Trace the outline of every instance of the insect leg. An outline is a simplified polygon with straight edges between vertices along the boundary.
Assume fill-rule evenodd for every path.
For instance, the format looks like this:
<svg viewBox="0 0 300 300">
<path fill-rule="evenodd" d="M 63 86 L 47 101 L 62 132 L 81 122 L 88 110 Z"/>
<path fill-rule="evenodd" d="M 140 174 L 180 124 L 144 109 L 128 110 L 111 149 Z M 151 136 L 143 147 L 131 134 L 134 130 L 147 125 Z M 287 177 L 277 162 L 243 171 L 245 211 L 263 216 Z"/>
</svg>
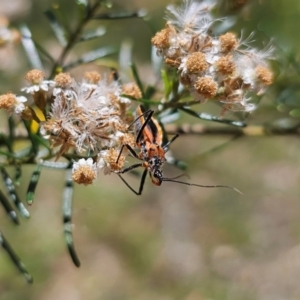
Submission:
<svg viewBox="0 0 300 300">
<path fill-rule="evenodd" d="M 132 156 L 138 159 L 140 159 L 136 152 L 134 150 L 130 145 L 126 144 L 124 145 L 122 145 L 120 152 L 117 159 L 116 163 L 118 163 L 119 160 L 122 153 L 124 149 L 125 146 L 128 149 Z"/>
<path fill-rule="evenodd" d="M 117 159 L 116 161 L 116 165 L 117 164 L 124 149 L 125 145 L 122 145 L 122 146 Z"/>
<path fill-rule="evenodd" d="M 138 192 L 133 189 L 123 177 L 119 174 L 118 175 L 121 179 L 126 185 L 129 189 L 137 195 L 141 195 L 142 193 L 145 181 L 148 171 L 149 170 L 145 169 L 142 175 Z"/>
<path fill-rule="evenodd" d="M 143 163 L 137 163 L 139 164 L 135 164 L 128 167 L 120 171 L 116 172 L 118 174 L 123 174 L 128 172 L 136 168 L 143 166 Z"/>
</svg>

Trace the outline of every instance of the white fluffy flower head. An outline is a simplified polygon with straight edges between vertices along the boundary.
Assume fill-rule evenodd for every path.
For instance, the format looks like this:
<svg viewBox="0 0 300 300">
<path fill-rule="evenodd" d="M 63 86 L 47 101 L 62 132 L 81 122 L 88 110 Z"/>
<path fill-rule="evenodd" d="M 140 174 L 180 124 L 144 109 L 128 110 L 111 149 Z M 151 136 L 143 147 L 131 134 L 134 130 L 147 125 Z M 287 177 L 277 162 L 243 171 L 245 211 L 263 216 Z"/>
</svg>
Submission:
<svg viewBox="0 0 300 300">
<path fill-rule="evenodd" d="M 73 164 L 72 175 L 72 179 L 76 182 L 80 184 L 88 185 L 93 183 L 97 177 L 97 172 L 98 172 L 97 168 L 97 164 L 93 162 L 92 158 L 85 159 L 83 158 Z"/>
</svg>

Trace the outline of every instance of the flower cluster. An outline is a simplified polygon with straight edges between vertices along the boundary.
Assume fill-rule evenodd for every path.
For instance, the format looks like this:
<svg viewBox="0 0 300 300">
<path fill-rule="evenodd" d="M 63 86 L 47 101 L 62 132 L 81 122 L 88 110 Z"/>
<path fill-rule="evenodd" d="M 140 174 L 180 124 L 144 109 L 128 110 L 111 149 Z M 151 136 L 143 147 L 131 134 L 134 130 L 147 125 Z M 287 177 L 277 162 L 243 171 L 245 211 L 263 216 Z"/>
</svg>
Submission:
<svg viewBox="0 0 300 300">
<path fill-rule="evenodd" d="M 127 152 L 123 151 L 119 158 L 120 150 L 125 143 L 134 147 L 134 137 L 128 130 L 128 124 L 132 121 L 132 117 L 128 112 L 131 101 L 122 95 L 129 96 L 133 98 L 141 98 L 141 92 L 135 83 L 129 83 L 122 86 L 109 75 L 105 77 L 96 72 L 86 72 L 82 81 L 78 82 L 67 73 L 61 73 L 55 76 L 54 80 L 45 80 L 43 71 L 36 70 L 30 70 L 25 77 L 31 86 L 23 88 L 22 91 L 32 96 L 35 105 L 44 117 L 44 121 L 40 119 L 33 108 L 26 105 L 27 99 L 23 96 L 19 97 L 10 93 L 0 96 L 0 107 L 11 113 L 16 113 L 22 118 L 28 120 L 34 120 L 39 123 L 40 133 L 44 138 L 48 138 L 52 147 L 59 147 L 56 156 L 57 160 L 61 155 L 71 151 L 89 159 L 83 158 L 73 164 L 73 180 L 78 183 L 91 184 L 96 178 L 99 170 L 103 170 L 105 174 L 122 169 L 124 165 Z"/>
<path fill-rule="evenodd" d="M 210 99 L 214 99 L 223 103 L 223 115 L 227 110 L 238 111 L 251 111 L 255 108 L 254 104 L 249 103 L 251 93 L 261 94 L 265 91 L 266 87 L 272 83 L 273 75 L 269 69 L 266 60 L 270 55 L 272 49 L 264 51 L 259 51 L 249 46 L 249 42 L 237 38 L 235 34 L 229 32 L 216 37 L 210 35 L 209 29 L 215 20 L 210 13 L 211 6 L 203 2 L 198 3 L 186 0 L 182 7 L 176 8 L 170 4 L 167 9 L 168 14 L 167 17 L 168 21 L 164 29 L 157 33 L 152 39 L 152 43 L 157 49 L 157 53 L 163 57 L 166 64 L 176 68 L 179 74 L 181 83 L 186 86 L 195 100 L 203 103 Z"/>
</svg>

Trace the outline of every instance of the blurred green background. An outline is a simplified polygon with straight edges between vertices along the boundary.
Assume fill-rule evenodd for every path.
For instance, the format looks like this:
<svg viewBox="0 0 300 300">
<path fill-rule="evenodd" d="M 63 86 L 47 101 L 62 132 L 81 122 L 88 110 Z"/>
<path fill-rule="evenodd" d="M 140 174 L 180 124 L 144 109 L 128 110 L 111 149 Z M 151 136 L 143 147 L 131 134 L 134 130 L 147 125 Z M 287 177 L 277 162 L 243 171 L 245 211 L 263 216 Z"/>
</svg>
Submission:
<svg viewBox="0 0 300 300">
<path fill-rule="evenodd" d="M 142 197 L 135 196 L 115 175 L 99 176 L 98 182 L 91 187 L 75 186 L 73 216 L 75 244 L 83 266 L 78 269 L 73 266 L 66 249 L 62 231 L 61 200 L 64 183 L 64 173 L 57 170 L 43 170 L 33 206 L 29 208 L 31 213 L 31 220 L 22 220 L 21 226 L 17 227 L 10 223 L 4 211 L 0 209 L 0 228 L 26 264 L 35 281 L 32 286 L 27 285 L 9 260 L 5 251 L 0 251 L 0 299 L 67 300 L 88 299 L 129 300 L 170 300 L 174 299 L 195 300 L 253 300 L 285 300 L 300 299 L 299 279 L 300 275 L 300 160 L 299 151 L 300 141 L 297 136 L 244 137 L 228 143 L 230 137 L 182 135 L 171 147 L 174 157 L 186 161 L 191 182 L 203 184 L 224 184 L 234 186 L 243 191 L 243 196 L 226 189 L 203 189 L 174 184 L 166 182 L 160 187 L 153 186 L 148 178 Z M 297 113 L 292 117 L 290 112 L 296 109 L 299 102 L 297 95 L 299 82 L 297 66 L 299 49 L 300 2 L 296 0 L 224 1 L 219 1 L 219 16 L 229 16 L 236 22 L 232 30 L 247 35 L 255 30 L 257 45 L 267 44 L 271 37 L 276 48 L 274 66 L 276 82 L 263 99 L 260 108 L 246 120 L 251 124 L 265 124 L 298 122 Z M 147 22 L 139 19 L 95 22 L 93 26 L 104 25 L 107 29 L 107 35 L 100 40 L 89 44 L 90 49 L 104 45 L 112 45 L 119 47 L 124 38 L 131 38 L 133 45 L 133 53 L 144 82 L 154 82 L 154 76 L 149 65 L 150 55 L 150 40 L 154 33 L 164 26 L 164 10 L 169 1 L 113 1 L 115 11 L 129 11 L 145 8 L 150 16 Z M 35 37 L 53 53 L 58 53 L 57 45 L 43 13 L 55 1 L 21 0 L 8 1 L 0 0 L 0 13 L 8 16 L 13 25 L 27 23 Z M 21 47 L 5 49 L 0 48 L 0 93 L 11 91 L 17 92 L 24 84 L 23 77 L 30 68 Z M 24 167 L 23 179 L 19 193 L 24 197 L 33 167 Z M 61 1 L 62 9 L 70 20 L 74 17 L 73 1 Z M 165 175 L 171 177 L 181 173 L 177 168 L 165 165 Z M 200 109 L 218 114 L 219 108 L 203 105 Z M 129 181 L 138 186 L 138 178 L 128 175 Z M 181 122 L 195 123 L 199 121 L 185 117 Z M 294 64 L 288 64 L 289 54 L 294 60 Z M 1 114 L 1 126 L 4 122 L 4 114 Z M 76 75 L 83 70 L 77 68 Z M 239 8 L 235 5 L 245 3 Z"/>
</svg>

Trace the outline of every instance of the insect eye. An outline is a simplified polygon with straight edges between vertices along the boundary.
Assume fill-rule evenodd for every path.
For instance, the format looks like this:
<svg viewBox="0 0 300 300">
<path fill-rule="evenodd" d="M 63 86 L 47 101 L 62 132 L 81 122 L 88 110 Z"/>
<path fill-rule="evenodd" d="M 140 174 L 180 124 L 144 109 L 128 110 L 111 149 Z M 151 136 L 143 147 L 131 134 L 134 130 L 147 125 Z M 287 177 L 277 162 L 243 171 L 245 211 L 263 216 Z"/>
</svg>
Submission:
<svg viewBox="0 0 300 300">
<path fill-rule="evenodd" d="M 162 184 L 163 178 L 161 170 L 156 169 L 156 170 L 153 171 L 153 173 L 150 173 L 151 178 L 153 183 L 158 186 L 160 186 Z"/>
<path fill-rule="evenodd" d="M 154 174 L 152 175 L 156 178 L 161 179 L 162 178 L 162 174 L 160 170 L 155 170 Z"/>
</svg>

